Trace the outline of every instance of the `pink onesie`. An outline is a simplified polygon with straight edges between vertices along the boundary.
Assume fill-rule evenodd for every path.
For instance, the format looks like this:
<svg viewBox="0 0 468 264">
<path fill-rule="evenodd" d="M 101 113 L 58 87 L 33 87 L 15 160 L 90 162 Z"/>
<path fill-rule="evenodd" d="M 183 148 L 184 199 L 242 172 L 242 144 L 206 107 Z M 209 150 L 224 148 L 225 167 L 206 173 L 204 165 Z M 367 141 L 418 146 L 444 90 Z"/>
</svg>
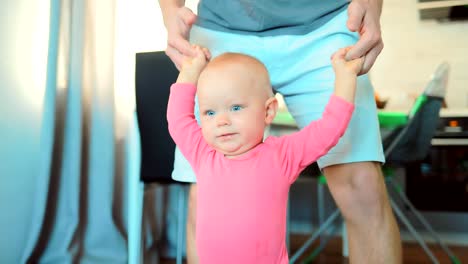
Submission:
<svg viewBox="0 0 468 264">
<path fill-rule="evenodd" d="M 270 137 L 247 153 L 237 158 L 229 159 L 209 146 L 202 137 L 201 129 L 197 123 L 193 112 L 196 87 L 191 84 L 174 84 L 171 88 L 167 115 L 170 133 L 178 146 L 193 168 L 197 177 L 197 196 L 196 243 L 200 264 L 224 264 L 228 263 L 239 264 L 288 264 L 288 258 L 285 242 L 286 212 L 289 188 L 304 168 L 315 161 L 336 144 L 346 129 L 354 108 L 352 104 L 336 96 L 331 97 L 321 119 L 313 122 L 298 132 L 280 137 Z"/>
</svg>

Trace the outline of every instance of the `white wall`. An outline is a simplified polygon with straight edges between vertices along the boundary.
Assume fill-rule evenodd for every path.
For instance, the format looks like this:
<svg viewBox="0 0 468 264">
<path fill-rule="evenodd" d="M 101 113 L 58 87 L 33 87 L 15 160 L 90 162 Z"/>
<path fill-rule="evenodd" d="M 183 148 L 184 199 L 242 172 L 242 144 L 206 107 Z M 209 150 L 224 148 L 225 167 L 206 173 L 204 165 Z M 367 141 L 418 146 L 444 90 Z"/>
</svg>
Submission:
<svg viewBox="0 0 468 264">
<path fill-rule="evenodd" d="M 115 106 L 117 118 L 116 123 L 116 132 L 118 139 L 126 136 L 126 127 L 134 109 L 134 81 L 135 53 L 142 52 L 160 51 L 166 49 L 167 36 L 158 2 L 157 0 L 137 0 L 133 1 L 121 0 L 117 0 L 115 56 Z M 185 4 L 195 12 L 198 0 L 187 0 Z"/>
<path fill-rule="evenodd" d="M 381 22 L 385 47 L 378 60 L 372 69 L 371 78 L 378 93 L 385 97 L 390 97 L 388 108 L 400 108 L 407 109 L 412 101 L 407 98 L 408 94 L 413 96 L 421 92 L 425 86 L 430 76 L 440 62 L 449 61 L 451 68 L 448 84 L 447 104 L 451 108 L 468 108 L 468 21 L 440 23 L 434 20 L 420 20 L 417 8 L 417 0 L 385 0 L 384 4 Z"/>
<path fill-rule="evenodd" d="M 137 52 L 153 51 L 158 50 L 164 50 L 166 46 L 167 38 L 166 30 L 164 26 L 161 13 L 158 2 L 157 0 L 137 0 L 131 2 L 131 6 L 128 8 L 132 8 L 135 12 L 132 17 L 132 19 L 125 22 L 129 22 L 133 25 L 133 29 L 135 32 L 135 39 L 137 40 L 134 47 Z M 196 13 L 196 7 L 199 0 L 186 0 L 186 6 Z"/>
</svg>

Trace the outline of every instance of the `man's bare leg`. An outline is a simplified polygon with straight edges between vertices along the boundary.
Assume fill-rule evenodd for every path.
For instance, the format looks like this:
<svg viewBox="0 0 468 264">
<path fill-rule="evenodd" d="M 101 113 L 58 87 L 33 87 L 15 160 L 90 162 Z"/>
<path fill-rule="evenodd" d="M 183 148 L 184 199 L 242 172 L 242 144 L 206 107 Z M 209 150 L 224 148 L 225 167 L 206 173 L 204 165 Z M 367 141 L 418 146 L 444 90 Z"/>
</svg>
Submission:
<svg viewBox="0 0 468 264">
<path fill-rule="evenodd" d="M 199 262 L 197 253 L 196 248 L 196 243 L 195 239 L 196 235 L 196 211 L 197 191 L 196 184 L 194 183 L 190 185 L 188 204 L 187 222 L 186 229 L 186 256 L 188 264 L 198 264 Z"/>
<path fill-rule="evenodd" d="M 371 162 L 358 162 L 354 163 L 335 165 L 324 168 L 324 172 L 331 192 L 345 219 L 348 234 L 350 263 L 402 263 L 402 252 L 400 235 L 398 227 L 389 202 L 384 180 L 379 163 Z"/>
</svg>

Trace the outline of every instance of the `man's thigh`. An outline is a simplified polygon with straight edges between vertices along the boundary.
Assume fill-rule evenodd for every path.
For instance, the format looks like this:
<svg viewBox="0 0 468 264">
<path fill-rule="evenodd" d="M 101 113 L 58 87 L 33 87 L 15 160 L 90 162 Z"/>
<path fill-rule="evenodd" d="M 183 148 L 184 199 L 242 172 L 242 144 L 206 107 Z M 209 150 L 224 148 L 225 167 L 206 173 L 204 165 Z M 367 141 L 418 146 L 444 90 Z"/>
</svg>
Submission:
<svg viewBox="0 0 468 264">
<path fill-rule="evenodd" d="M 330 60 L 331 55 L 340 48 L 352 45 L 357 41 L 358 37 L 355 33 L 349 31 L 346 26 L 347 14 L 343 12 L 321 28 L 304 36 L 284 36 L 271 38 L 264 45 L 276 47 L 277 51 L 275 58 L 278 64 L 273 61 L 267 62 L 273 86 L 284 98 L 289 111 L 295 119 L 301 129 L 312 121 L 320 118 L 334 90 L 335 75 Z M 318 160 L 319 167 L 323 168 L 335 164 L 372 161 L 377 162 L 384 162 L 384 158 L 381 140 L 373 87 L 367 75 L 358 77 L 354 112 L 347 130 L 336 146 L 331 149 L 327 154 Z"/>
</svg>

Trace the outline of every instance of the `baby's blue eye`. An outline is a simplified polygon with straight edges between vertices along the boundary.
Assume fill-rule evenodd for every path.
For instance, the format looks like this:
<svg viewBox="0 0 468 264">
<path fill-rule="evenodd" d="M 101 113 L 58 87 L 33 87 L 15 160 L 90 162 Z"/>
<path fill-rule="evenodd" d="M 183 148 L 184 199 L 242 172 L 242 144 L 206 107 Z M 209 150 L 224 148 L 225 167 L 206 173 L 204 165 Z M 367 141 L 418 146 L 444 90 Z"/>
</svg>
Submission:
<svg viewBox="0 0 468 264">
<path fill-rule="evenodd" d="M 240 111 L 243 107 L 239 105 L 234 105 L 231 107 L 231 111 Z"/>
<path fill-rule="evenodd" d="M 206 112 L 205 110 L 205 115 L 210 116 L 212 116 L 216 113 L 212 110 L 207 110 Z"/>
</svg>

